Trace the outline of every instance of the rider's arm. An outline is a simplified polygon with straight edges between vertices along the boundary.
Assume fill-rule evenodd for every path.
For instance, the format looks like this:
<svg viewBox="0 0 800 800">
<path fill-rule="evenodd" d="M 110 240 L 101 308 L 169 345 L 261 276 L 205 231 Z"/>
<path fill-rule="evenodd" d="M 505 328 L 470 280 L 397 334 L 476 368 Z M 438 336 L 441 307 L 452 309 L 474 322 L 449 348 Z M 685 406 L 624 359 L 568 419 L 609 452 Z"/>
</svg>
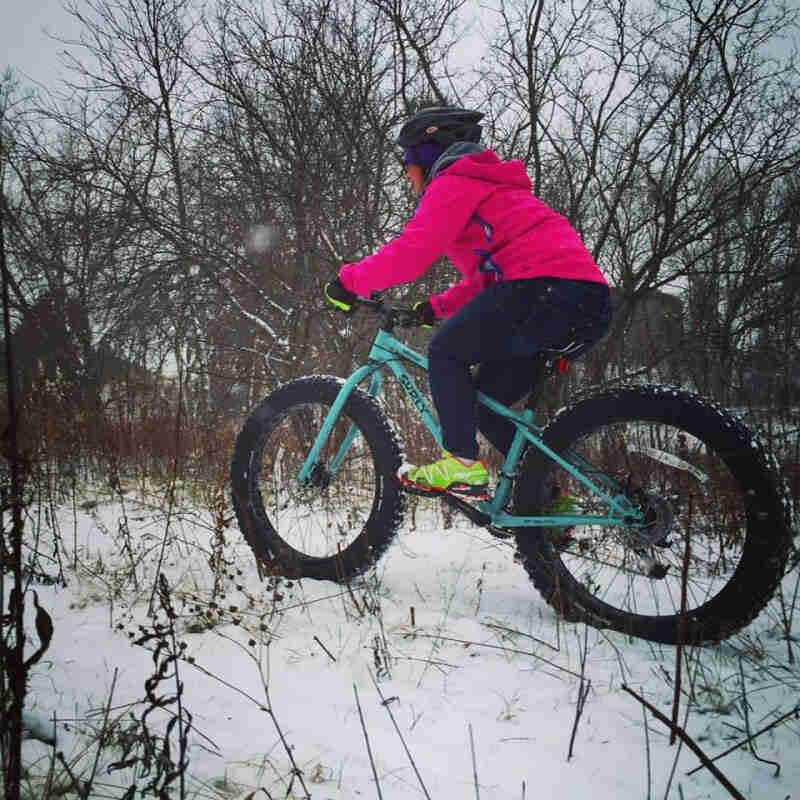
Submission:
<svg viewBox="0 0 800 800">
<path fill-rule="evenodd" d="M 401 234 L 372 255 L 358 262 L 344 265 L 338 275 L 344 287 L 360 296 L 368 296 L 373 292 L 416 280 L 437 260 L 459 235 L 470 220 L 476 207 L 488 189 L 476 186 L 477 181 L 443 174 L 432 181 L 422 198 L 416 212 Z"/>
</svg>

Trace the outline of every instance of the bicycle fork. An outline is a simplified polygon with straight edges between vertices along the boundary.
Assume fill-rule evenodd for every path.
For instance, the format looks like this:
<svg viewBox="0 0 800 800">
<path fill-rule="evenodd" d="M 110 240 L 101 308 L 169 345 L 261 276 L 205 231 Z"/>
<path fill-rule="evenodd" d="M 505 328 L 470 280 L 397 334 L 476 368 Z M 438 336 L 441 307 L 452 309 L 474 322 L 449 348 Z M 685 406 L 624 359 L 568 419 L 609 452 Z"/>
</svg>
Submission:
<svg viewBox="0 0 800 800">
<path fill-rule="evenodd" d="M 350 395 L 357 385 L 367 378 L 372 375 L 369 392 L 374 398 L 379 394 L 382 381 L 382 376 L 380 372 L 380 364 L 370 363 L 356 370 L 343 384 L 332 405 L 299 472 L 298 479 L 301 484 L 309 483 L 319 462 L 319 455 Z M 358 434 L 358 429 L 355 425 L 351 424 L 336 454 L 326 469 L 330 477 L 336 474 L 348 451 Z"/>
<path fill-rule="evenodd" d="M 442 442 L 441 428 L 437 418 L 423 395 L 397 359 L 387 357 L 387 352 L 396 355 L 423 369 L 427 369 L 428 361 L 382 330 L 378 334 L 369 355 L 368 363 L 356 370 L 343 384 L 301 469 L 298 478 L 301 483 L 309 482 L 319 461 L 319 455 L 351 393 L 357 386 L 371 376 L 370 384 L 367 393 L 375 399 L 379 396 L 383 380 L 382 369 L 387 366 L 393 373 L 410 398 L 437 443 L 441 446 Z M 351 425 L 335 456 L 327 467 L 329 476 L 333 476 L 341 465 L 350 447 L 359 433 L 355 425 Z"/>
</svg>

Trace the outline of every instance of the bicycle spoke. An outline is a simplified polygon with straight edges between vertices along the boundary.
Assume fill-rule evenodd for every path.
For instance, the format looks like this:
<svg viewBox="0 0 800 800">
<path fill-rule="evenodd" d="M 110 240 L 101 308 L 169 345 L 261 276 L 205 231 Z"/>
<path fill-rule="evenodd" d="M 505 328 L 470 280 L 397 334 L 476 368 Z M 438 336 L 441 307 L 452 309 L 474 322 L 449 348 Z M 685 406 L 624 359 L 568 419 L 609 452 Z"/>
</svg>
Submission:
<svg viewBox="0 0 800 800">
<path fill-rule="evenodd" d="M 293 407 L 273 429 L 263 451 L 259 486 L 263 503 L 276 533 L 291 547 L 312 557 L 325 557 L 334 555 L 346 548 L 360 531 L 370 512 L 376 491 L 376 484 L 371 455 L 365 440 L 358 438 L 351 443 L 334 479 L 328 472 L 329 466 L 338 453 L 344 437 L 351 427 L 348 419 L 338 421 L 321 452 L 311 480 L 305 484 L 298 481 L 300 470 L 327 413 L 327 407 L 309 405 Z"/>
<path fill-rule="evenodd" d="M 649 506 L 669 507 L 671 522 L 662 542 L 652 541 L 644 553 L 634 529 L 578 526 L 571 532 L 575 543 L 561 555 L 562 562 L 577 580 L 590 584 L 594 595 L 608 604 L 630 613 L 657 615 L 679 612 L 684 565 L 687 573 L 686 589 L 690 608 L 700 605 L 716 595 L 729 580 L 741 556 L 746 517 L 743 501 L 725 464 L 707 450 L 703 443 L 680 430 L 660 423 L 636 422 L 605 426 L 569 448 L 573 461 L 590 465 L 611 477 L 615 484 L 636 488 L 645 510 Z M 562 470 L 555 471 L 553 479 L 574 502 L 577 513 L 600 513 L 595 500 L 582 485 Z M 667 570 L 663 578 L 651 578 L 644 569 L 633 566 L 636 559 L 648 557 Z M 716 507 L 709 498 L 726 498 L 725 508 Z M 658 538 L 662 533 L 644 531 L 642 537 Z M 685 548 L 687 537 L 691 545 L 687 562 Z"/>
</svg>

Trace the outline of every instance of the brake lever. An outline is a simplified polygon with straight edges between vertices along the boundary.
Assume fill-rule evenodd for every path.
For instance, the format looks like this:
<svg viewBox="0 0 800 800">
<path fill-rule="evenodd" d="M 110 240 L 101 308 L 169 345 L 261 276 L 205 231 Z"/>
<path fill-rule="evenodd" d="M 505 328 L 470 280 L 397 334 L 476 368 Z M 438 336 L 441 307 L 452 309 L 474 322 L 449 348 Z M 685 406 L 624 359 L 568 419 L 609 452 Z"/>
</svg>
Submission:
<svg viewBox="0 0 800 800">
<path fill-rule="evenodd" d="M 383 299 L 381 292 L 373 292 L 370 298 L 362 297 L 358 299 L 356 307 L 360 306 L 369 308 L 391 319 L 393 323 L 402 328 L 409 329 L 420 326 L 416 320 L 416 314 L 413 308 L 402 306 L 394 306 L 387 300 Z"/>
</svg>

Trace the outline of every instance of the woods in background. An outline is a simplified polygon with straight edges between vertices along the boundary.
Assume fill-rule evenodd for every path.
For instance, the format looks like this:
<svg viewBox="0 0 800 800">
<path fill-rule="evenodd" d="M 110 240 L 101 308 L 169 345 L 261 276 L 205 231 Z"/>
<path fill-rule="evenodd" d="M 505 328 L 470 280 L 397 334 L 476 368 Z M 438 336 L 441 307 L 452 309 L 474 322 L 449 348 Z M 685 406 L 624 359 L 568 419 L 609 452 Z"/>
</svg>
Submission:
<svg viewBox="0 0 800 800">
<path fill-rule="evenodd" d="M 319 293 L 341 262 L 369 253 L 398 232 L 412 209 L 393 141 L 400 121 L 422 103 L 456 103 L 488 111 L 484 140 L 502 156 L 525 160 L 539 195 L 572 220 L 615 288 L 615 318 L 610 334 L 572 375 L 573 384 L 644 377 L 694 388 L 728 406 L 750 406 L 789 418 L 800 397 L 798 226 L 800 221 L 798 71 L 786 41 L 797 32 L 797 18 L 776 3 L 704 2 L 499 3 L 475 24 L 476 7 L 461 0 L 275 0 L 267 6 L 224 0 L 204 11 L 188 0 L 92 0 L 72 6 L 84 30 L 69 85 L 35 97 L 10 74 L 2 83 L 2 199 L 14 346 L 23 416 L 39 415 L 33 439 L 48 430 L 80 430 L 81 447 L 125 440 L 178 414 L 184 428 L 228 426 L 279 382 L 311 371 L 343 375 L 365 355 L 360 318 L 348 323 L 353 335 L 341 335 L 341 320 L 324 308 Z M 448 284 L 454 273 L 438 267 L 408 291 L 410 299 Z"/>
</svg>

